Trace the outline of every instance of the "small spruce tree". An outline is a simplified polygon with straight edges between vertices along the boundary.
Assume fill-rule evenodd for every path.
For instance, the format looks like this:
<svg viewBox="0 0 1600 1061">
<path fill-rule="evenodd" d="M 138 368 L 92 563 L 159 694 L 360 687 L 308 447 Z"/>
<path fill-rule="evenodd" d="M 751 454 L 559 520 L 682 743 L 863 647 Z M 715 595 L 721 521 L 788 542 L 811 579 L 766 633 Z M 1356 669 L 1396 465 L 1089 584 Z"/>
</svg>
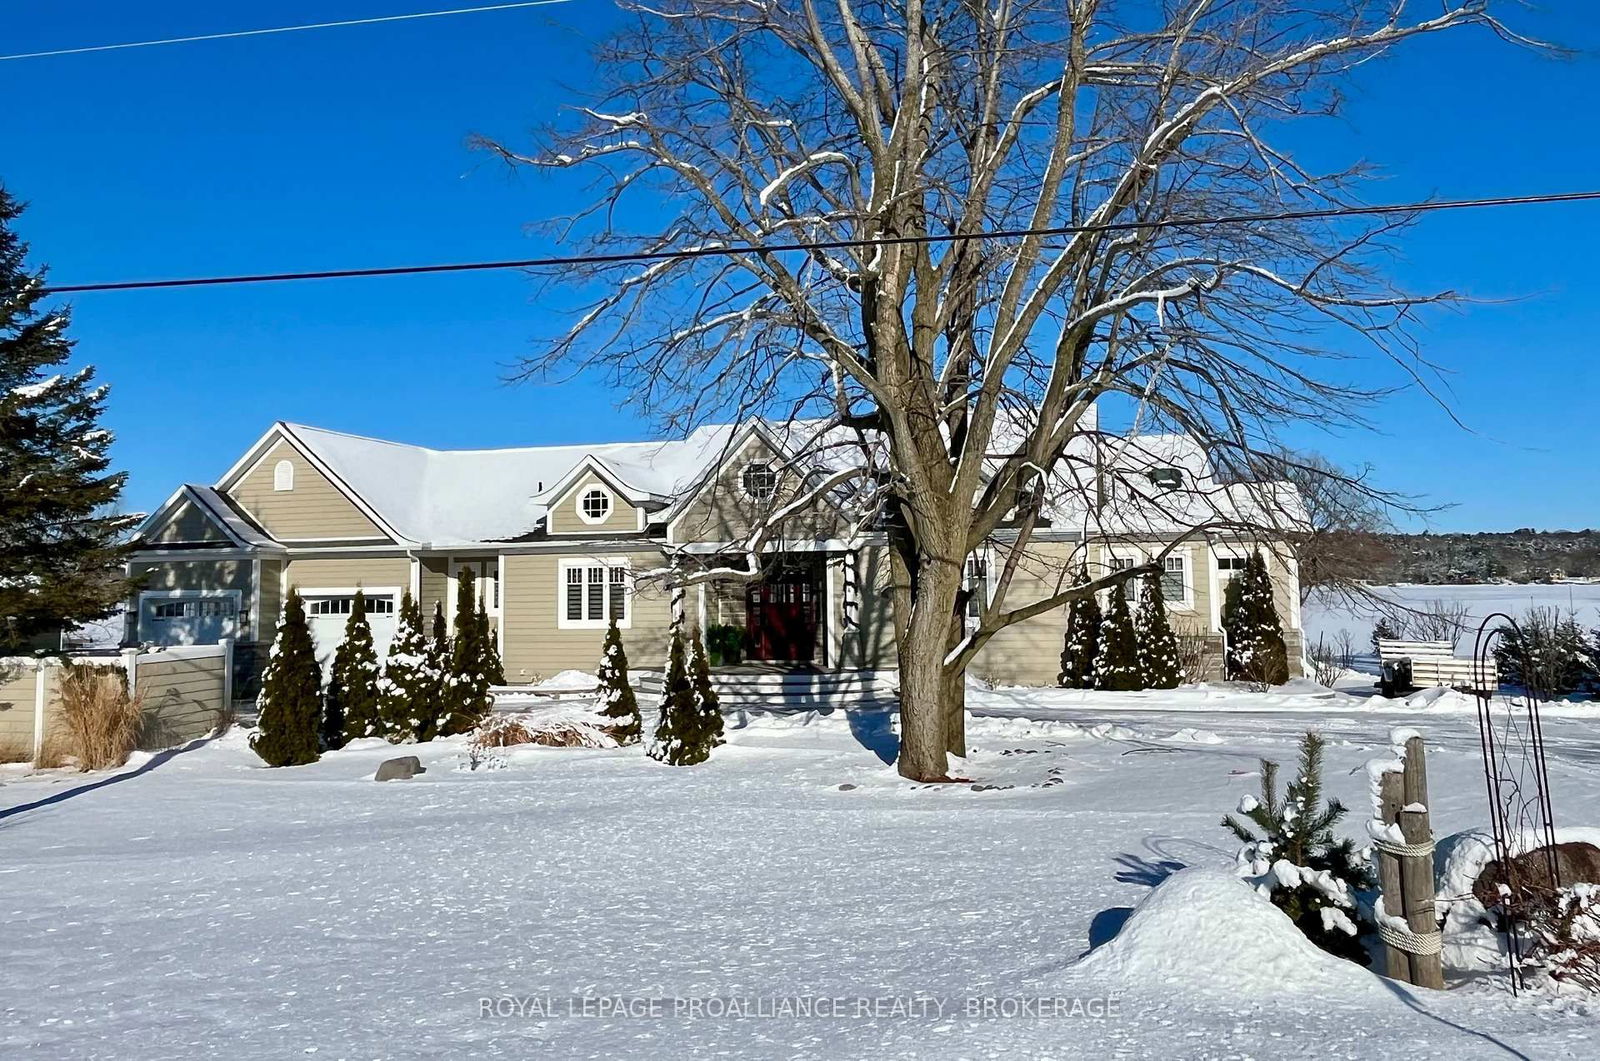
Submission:
<svg viewBox="0 0 1600 1061">
<path fill-rule="evenodd" d="M 323 744 L 325 748 L 339 748 L 352 740 L 380 734 L 378 681 L 379 667 L 367 612 L 364 594 L 357 590 L 343 638 L 334 656 L 323 716 Z"/>
<path fill-rule="evenodd" d="M 1069 604 L 1058 683 L 1064 688 L 1093 688 L 1095 681 L 1095 661 L 1098 654 L 1102 617 L 1097 594 L 1089 594 Z M 1082 586 L 1089 582 L 1087 568 L 1080 568 L 1075 585 Z"/>
<path fill-rule="evenodd" d="M 696 740 L 704 746 L 707 758 L 713 749 L 725 743 L 720 700 L 712 685 L 708 656 L 700 633 L 696 631 L 691 640 L 690 672 L 696 700 L 697 716 L 694 732 Z"/>
<path fill-rule="evenodd" d="M 1095 659 L 1095 688 L 1110 691 L 1135 691 L 1143 688 L 1138 653 L 1136 634 L 1126 597 L 1126 583 L 1112 588 L 1109 603 L 1100 627 L 1099 651 Z"/>
<path fill-rule="evenodd" d="M 431 706 L 431 713 L 424 713 L 419 734 L 419 740 L 429 740 L 445 731 L 449 720 L 454 714 L 454 693 L 451 667 L 453 646 L 448 622 L 445 616 L 442 602 L 436 600 L 431 625 L 431 634 L 427 643 L 431 673 L 434 679 L 434 687 L 428 702 Z"/>
<path fill-rule="evenodd" d="M 1149 573 L 1144 578 L 1143 590 L 1135 617 L 1138 660 L 1142 683 L 1147 689 L 1175 689 L 1182 683 L 1183 676 L 1179 643 L 1170 625 L 1160 577 L 1157 573 Z"/>
<path fill-rule="evenodd" d="M 491 686 L 504 686 L 506 682 L 503 663 L 494 631 L 491 626 L 484 599 L 480 596 L 477 614 L 477 623 L 483 650 L 484 668 Z"/>
<path fill-rule="evenodd" d="M 655 733 L 647 753 L 650 757 L 671 765 L 693 765 L 703 761 L 709 756 L 709 748 L 696 739 L 695 728 L 699 713 L 697 699 L 687 665 L 685 643 L 681 631 L 674 627 L 671 638 L 668 665 Z"/>
<path fill-rule="evenodd" d="M 407 590 L 403 595 L 398 620 L 398 627 L 379 681 L 381 727 L 383 736 L 393 743 L 433 739 L 439 709 L 437 702 L 440 676 L 434 661 L 429 638 L 424 632 L 420 607 Z"/>
<path fill-rule="evenodd" d="M 636 696 L 629 683 L 628 662 L 617 623 L 613 618 L 607 630 L 597 675 L 600 691 L 601 715 L 609 720 L 612 732 L 620 745 L 637 744 L 641 738 L 642 725 Z"/>
<path fill-rule="evenodd" d="M 251 740 L 251 747 L 267 765 L 274 767 L 309 764 L 319 758 L 319 727 L 322 711 L 320 691 L 320 671 L 301 599 L 297 590 L 291 589 L 263 675 L 258 730 Z"/>
<path fill-rule="evenodd" d="M 1309 731 L 1302 742 L 1298 775 L 1280 799 L 1277 789 L 1278 764 L 1261 760 L 1261 798 L 1246 796 L 1237 809 L 1245 821 L 1228 814 L 1221 823 L 1243 844 L 1238 856 L 1239 869 L 1320 948 L 1364 965 L 1369 957 L 1358 936 L 1364 926 L 1353 893 L 1374 886 L 1371 872 L 1350 839 L 1336 839 L 1332 830 L 1347 811 L 1336 799 L 1323 804 L 1322 785 L 1323 738 Z"/>
<path fill-rule="evenodd" d="M 484 721 L 492 711 L 491 681 L 487 656 L 487 622 L 480 623 L 474 575 L 469 569 L 463 569 L 459 581 L 447 700 L 451 712 L 442 722 L 441 733 L 448 735 L 469 733 Z"/>
<path fill-rule="evenodd" d="M 1246 562 L 1244 570 L 1227 584 L 1221 618 L 1226 640 L 1226 663 L 1228 678 L 1262 685 L 1281 685 L 1289 680 L 1287 650 L 1276 606 L 1271 578 L 1261 552 L 1257 549 Z"/>
</svg>

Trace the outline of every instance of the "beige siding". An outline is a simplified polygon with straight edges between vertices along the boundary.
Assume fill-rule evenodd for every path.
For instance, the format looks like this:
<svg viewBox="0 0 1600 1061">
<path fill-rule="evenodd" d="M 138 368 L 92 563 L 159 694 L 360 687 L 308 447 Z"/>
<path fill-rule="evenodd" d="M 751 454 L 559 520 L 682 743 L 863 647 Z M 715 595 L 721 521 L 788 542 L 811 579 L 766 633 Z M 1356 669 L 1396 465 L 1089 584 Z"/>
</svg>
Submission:
<svg viewBox="0 0 1600 1061">
<path fill-rule="evenodd" d="M 137 693 L 143 698 L 143 715 L 139 747 L 149 750 L 165 748 L 203 737 L 215 730 L 224 717 L 223 692 L 224 687 L 223 660 L 221 656 L 193 659 L 164 659 L 157 655 L 140 657 L 137 666 Z"/>
<path fill-rule="evenodd" d="M 576 484 L 550 505 L 547 529 L 552 534 L 638 533 L 639 527 L 637 509 L 610 484 L 593 473 L 580 478 Z M 612 496 L 612 508 L 606 519 L 598 523 L 585 522 L 578 514 L 578 503 L 587 491 L 594 487 L 604 488 Z"/>
<path fill-rule="evenodd" d="M 509 684 L 521 684 L 547 677 L 567 668 L 594 672 L 605 633 L 603 629 L 565 630 L 558 627 L 560 560 L 596 554 L 573 553 L 507 554 L 502 557 L 502 619 L 506 626 L 504 665 Z M 637 587 L 632 602 L 632 625 L 622 632 L 631 667 L 638 669 L 655 669 L 665 665 L 671 614 L 669 594 L 654 583 Z M 659 566 L 663 561 L 662 553 L 655 551 L 603 554 L 608 559 L 627 557 L 635 571 Z"/>
<path fill-rule="evenodd" d="M 970 669 L 975 675 L 995 683 L 1026 685 L 1054 685 L 1058 672 L 1066 609 L 1060 606 L 998 632 L 977 655 Z M 1003 605 L 1007 610 L 1044 599 L 1071 585 L 1084 554 L 1078 542 L 1031 542 L 1018 564 Z M 991 551 L 990 579 L 996 579 L 1006 562 L 1006 551 L 998 546 Z"/>
<path fill-rule="evenodd" d="M 420 559 L 419 592 L 419 601 L 424 615 L 431 616 L 436 605 L 444 604 L 447 608 L 451 587 L 448 571 L 449 558 L 444 556 L 425 556 Z"/>
<path fill-rule="evenodd" d="M 36 698 L 36 672 L 31 662 L 0 661 L 0 762 L 26 761 L 32 759 Z"/>
<path fill-rule="evenodd" d="M 162 544 L 216 542 L 229 541 L 228 537 L 209 515 L 192 502 L 185 500 L 178 505 L 164 522 L 142 539 L 147 542 Z"/>
<path fill-rule="evenodd" d="M 386 538 L 382 531 L 350 501 L 347 496 L 288 443 L 280 441 L 228 493 L 272 535 L 282 540 L 311 540 L 357 538 Z M 277 491 L 274 487 L 274 470 L 280 460 L 288 460 L 294 468 L 293 490 Z"/>
<path fill-rule="evenodd" d="M 292 559 L 287 563 L 286 587 L 301 589 L 407 588 L 410 584 L 410 558 L 401 555 L 383 557 L 361 556 L 329 558 Z"/>
<path fill-rule="evenodd" d="M 263 609 L 261 615 L 262 632 L 257 632 L 251 626 L 250 617 L 254 600 L 252 560 L 245 558 L 217 559 L 213 558 L 175 558 L 156 561 L 135 561 L 130 566 L 131 574 L 145 579 L 141 588 L 152 591 L 175 590 L 240 590 L 239 641 L 269 640 L 275 626 L 276 614 Z M 141 631 L 134 631 L 134 640 L 141 640 L 146 635 Z"/>
<path fill-rule="evenodd" d="M 282 607 L 281 583 L 284 561 L 277 559 L 262 559 L 260 563 L 260 602 L 259 611 L 262 633 L 256 638 L 244 638 L 241 640 L 268 640 L 267 633 L 274 630 Z"/>
<path fill-rule="evenodd" d="M 766 460 L 777 464 L 778 460 L 759 438 L 753 438 L 742 451 L 735 455 L 672 522 L 671 536 L 674 542 L 730 542 L 744 538 L 763 517 L 802 494 L 800 486 L 792 476 L 780 480 L 775 498 L 762 502 L 753 501 L 742 491 L 741 478 L 746 465 L 753 461 Z M 845 529 L 837 512 L 824 501 L 795 513 L 773 539 L 824 540 L 838 537 Z"/>
<path fill-rule="evenodd" d="M 861 548 L 858 555 L 859 595 L 855 626 L 845 631 L 843 613 L 844 581 L 841 572 L 836 574 L 834 593 L 837 602 L 833 609 L 838 621 L 833 628 L 839 631 L 838 664 L 842 668 L 895 669 L 898 661 L 893 611 L 893 590 L 888 547 L 874 545 Z"/>
</svg>

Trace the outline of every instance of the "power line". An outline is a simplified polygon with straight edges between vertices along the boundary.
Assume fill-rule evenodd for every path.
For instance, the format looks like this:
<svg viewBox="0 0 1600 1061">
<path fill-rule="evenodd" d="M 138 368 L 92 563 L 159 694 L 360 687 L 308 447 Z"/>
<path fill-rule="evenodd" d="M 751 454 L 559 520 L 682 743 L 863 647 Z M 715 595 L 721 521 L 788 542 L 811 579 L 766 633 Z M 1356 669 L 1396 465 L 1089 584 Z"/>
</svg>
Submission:
<svg viewBox="0 0 1600 1061">
<path fill-rule="evenodd" d="M 527 0 L 523 2 L 504 3 L 487 6 L 461 8 L 299 25 L 217 33 L 165 39 L 70 48 L 0 56 L 0 62 L 62 56 L 228 39 L 322 29 L 337 28 L 528 8 L 571 2 L 571 0 Z"/>
<path fill-rule="evenodd" d="M 1326 208 L 1268 213 L 1226 215 L 1208 218 L 1181 218 L 998 230 L 965 234 L 897 236 L 790 243 L 710 245 L 685 249 L 560 256 L 527 259 L 184 278 L 46 286 L 41 293 L 48 294 L 197 287 L 314 280 L 654 262 L 738 255 L 821 251 L 1033 237 L 1068 236 L 1083 233 L 1162 229 L 1397 214 L 1417 214 L 1466 209 L 1594 201 L 1600 201 L 1600 190 L 1588 191 Z"/>
</svg>

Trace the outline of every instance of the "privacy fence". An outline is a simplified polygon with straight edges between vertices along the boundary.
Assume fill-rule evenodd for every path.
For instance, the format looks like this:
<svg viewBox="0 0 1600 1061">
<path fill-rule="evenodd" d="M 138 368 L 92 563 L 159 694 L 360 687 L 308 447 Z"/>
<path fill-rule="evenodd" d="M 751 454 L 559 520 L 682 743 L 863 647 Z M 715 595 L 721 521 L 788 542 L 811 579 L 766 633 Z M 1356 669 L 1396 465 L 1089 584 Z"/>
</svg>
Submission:
<svg viewBox="0 0 1600 1061">
<path fill-rule="evenodd" d="M 139 748 L 154 751 L 208 735 L 231 718 L 233 703 L 233 644 L 226 642 L 213 646 L 173 647 L 160 650 L 126 650 L 117 655 L 30 659 L 0 659 L 0 761 L 36 761 L 61 711 L 60 680 L 68 663 L 117 668 L 127 675 L 131 692 L 143 698 Z"/>
</svg>

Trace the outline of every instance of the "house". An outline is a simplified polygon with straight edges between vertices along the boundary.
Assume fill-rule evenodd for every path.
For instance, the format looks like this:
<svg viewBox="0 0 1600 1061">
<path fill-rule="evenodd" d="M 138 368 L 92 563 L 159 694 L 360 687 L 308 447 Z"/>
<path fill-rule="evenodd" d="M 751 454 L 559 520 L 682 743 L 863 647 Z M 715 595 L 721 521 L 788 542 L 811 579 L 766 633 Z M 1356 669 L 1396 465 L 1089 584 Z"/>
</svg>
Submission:
<svg viewBox="0 0 1600 1061">
<path fill-rule="evenodd" d="M 665 659 L 674 599 L 658 575 L 671 556 L 716 559 L 797 489 L 784 435 L 795 425 L 709 426 L 676 441 L 445 451 L 277 422 L 213 485 L 182 485 L 141 527 L 129 572 L 144 581 L 128 612 L 127 643 L 202 644 L 233 638 L 243 659 L 262 658 L 289 588 L 302 594 L 320 655 L 337 646 L 356 590 L 363 591 L 380 653 L 394 635 L 400 596 L 408 588 L 426 611 L 455 609 L 455 582 L 470 569 L 480 588 L 510 684 L 530 683 L 569 668 L 593 670 L 607 623 L 615 617 L 637 668 Z M 850 496 L 835 492 L 793 513 L 765 546 L 760 581 L 714 581 L 688 588 L 681 606 L 698 624 L 732 624 L 746 630 L 750 659 L 812 664 L 827 671 L 891 671 L 896 664 L 885 535 L 853 517 Z M 1237 526 L 1261 484 L 1218 484 L 1202 449 L 1183 436 L 1140 434 L 1086 456 L 1097 477 L 1091 501 L 1053 500 L 1019 563 L 1007 603 L 1041 599 L 1067 584 L 1082 563 L 1093 573 L 1136 562 L 1207 520 L 1198 503 Z M 1174 624 L 1218 656 L 1222 586 L 1256 544 L 1236 530 L 1218 529 L 1186 539 L 1167 558 L 1164 585 Z M 974 673 L 1006 684 L 1054 683 L 1064 616 L 1058 608 L 999 633 L 978 658 Z M 1008 546 L 1005 528 L 967 564 L 971 615 L 982 612 Z M 1299 600 L 1293 560 L 1268 550 L 1294 659 L 1298 659 Z"/>
</svg>

